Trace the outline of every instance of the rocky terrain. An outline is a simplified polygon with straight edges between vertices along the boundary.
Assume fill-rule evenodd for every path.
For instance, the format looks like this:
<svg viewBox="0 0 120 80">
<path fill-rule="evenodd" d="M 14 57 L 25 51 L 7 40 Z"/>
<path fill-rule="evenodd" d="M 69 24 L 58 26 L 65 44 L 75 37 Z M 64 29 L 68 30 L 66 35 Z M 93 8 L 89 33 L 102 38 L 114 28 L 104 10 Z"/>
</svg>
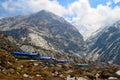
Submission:
<svg viewBox="0 0 120 80">
<path fill-rule="evenodd" d="M 88 39 L 87 43 L 89 47 L 89 52 L 88 50 L 89 54 L 87 56 L 88 59 L 95 61 L 95 60 L 104 62 L 108 62 L 113 63 L 120 64 L 120 21 L 117 21 L 117 22 L 110 26 L 108 26 L 100 30 L 97 34 L 93 36 L 89 39 Z"/>
<path fill-rule="evenodd" d="M 13 52 L 11 51 L 22 51 L 24 50 L 20 49 L 20 44 L 23 44 L 23 42 L 17 40 L 9 36 L 3 35 L 5 34 L 0 34 L 0 69 L 0 79 L 3 80 L 38 80 L 61 80 L 74 79 L 91 80 L 95 79 L 98 80 L 104 80 L 106 79 L 111 80 L 111 78 L 115 80 L 119 80 L 120 78 L 120 74 L 118 73 L 116 73 L 120 70 L 120 66 L 113 64 L 106 63 L 86 62 L 78 57 L 72 56 L 72 53 L 71 56 L 66 54 L 61 54 L 54 53 L 54 55 L 56 58 L 61 59 L 69 59 L 72 61 L 69 63 L 59 63 L 47 61 L 37 60 L 30 60 L 18 59 L 14 57 L 11 53 Z M 85 63 L 89 65 L 88 67 L 80 67 L 75 65 L 78 63 Z M 44 49 L 44 54 L 41 55 L 44 55 L 46 51 L 46 54 L 47 55 L 51 53 L 47 53 L 49 51 L 45 50 Z M 28 43 L 27 45 L 29 45 Z M 56 57 L 55 55 L 56 54 Z"/>
<path fill-rule="evenodd" d="M 12 55 L 8 52 L 2 49 L 0 49 L 0 79 L 3 80 L 66 80 L 71 78 L 78 79 L 78 78 L 84 80 L 106 80 L 104 79 L 111 80 L 119 80 L 120 78 L 120 73 L 116 73 L 120 70 L 120 66 L 112 64 L 102 63 L 89 62 L 89 67 L 79 67 L 75 66 L 75 63 L 49 63 L 44 61 L 38 60 L 21 60 L 17 59 Z"/>
<path fill-rule="evenodd" d="M 17 44 L 17 42 L 13 37 L 5 35 L 1 33 L 0 34 L 0 49 L 2 49 L 11 53 L 11 52 L 16 51 L 22 51 Z"/>
</svg>

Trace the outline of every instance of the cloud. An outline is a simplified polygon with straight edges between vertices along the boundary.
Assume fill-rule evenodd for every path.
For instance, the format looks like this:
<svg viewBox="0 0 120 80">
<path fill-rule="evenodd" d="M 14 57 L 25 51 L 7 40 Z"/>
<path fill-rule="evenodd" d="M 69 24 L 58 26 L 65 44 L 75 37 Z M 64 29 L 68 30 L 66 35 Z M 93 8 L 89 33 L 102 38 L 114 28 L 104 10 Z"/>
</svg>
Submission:
<svg viewBox="0 0 120 80">
<path fill-rule="evenodd" d="M 120 11 L 120 7 L 117 6 L 113 8 L 109 6 L 113 3 L 111 2 L 107 2 L 106 5 L 99 4 L 96 8 L 91 8 L 91 7 L 88 0 L 79 0 L 75 2 L 70 5 L 69 6 L 69 12 L 68 10 L 69 15 L 75 15 L 72 19 L 72 21 L 71 21 L 79 30 L 86 38 L 90 36 L 92 33 L 93 32 L 100 28 L 104 26 L 110 25 L 115 22 L 115 21 L 120 20 L 120 14 L 119 16 Z"/>
<path fill-rule="evenodd" d="M 105 4 L 108 6 L 112 5 L 112 3 L 113 2 L 109 1 Z"/>
<path fill-rule="evenodd" d="M 58 14 L 56 15 L 62 16 L 66 11 L 66 9 L 62 6 L 55 0 L 54 1 L 44 0 L 29 0 L 28 3 L 28 4 L 32 10 L 34 12 L 44 9 L 52 12 Z"/>
<path fill-rule="evenodd" d="M 113 0 L 115 4 L 120 3 L 120 0 Z"/>
<path fill-rule="evenodd" d="M 7 1 L 2 3 L 2 7 L 7 11 L 10 13 L 14 12 L 18 13 L 16 12 L 20 13 L 18 12 L 22 13 L 20 12 L 25 13 L 33 12 L 31 13 L 36 12 L 37 12 L 43 9 L 50 11 L 57 14 L 57 15 L 62 16 L 66 11 L 64 7 L 59 4 L 56 0 L 51 1 L 49 0 L 9 0 Z"/>
<path fill-rule="evenodd" d="M 10 15 L 8 16 L 18 15 L 31 12 L 30 10 L 31 10 L 28 5 L 27 2 L 28 1 L 22 0 L 7 0 L 5 1 L 0 3 L 1 6 L 0 7 L 4 8 L 1 10 L 4 12 L 3 15 L 6 14 L 6 16 Z"/>
<path fill-rule="evenodd" d="M 14 11 L 14 8 L 13 7 L 9 7 L 9 5 L 10 3 L 11 5 L 11 1 L 7 1 L 9 2 L 5 2 L 1 4 L 3 8 L 7 11 L 12 12 Z M 8 3 L 9 3 L 9 4 L 8 4 Z"/>
</svg>

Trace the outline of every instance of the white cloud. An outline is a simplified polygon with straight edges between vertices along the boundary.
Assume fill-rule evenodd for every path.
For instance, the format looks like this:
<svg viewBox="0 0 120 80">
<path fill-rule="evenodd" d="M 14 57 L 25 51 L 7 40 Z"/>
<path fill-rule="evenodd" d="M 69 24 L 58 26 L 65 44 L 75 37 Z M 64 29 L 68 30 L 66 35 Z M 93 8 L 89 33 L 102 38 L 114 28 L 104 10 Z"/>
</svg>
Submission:
<svg viewBox="0 0 120 80">
<path fill-rule="evenodd" d="M 13 0 L 8 0 L 2 3 L 1 4 L 2 8 L 4 8 L 4 10 L 5 10 L 9 13 L 17 13 L 17 11 L 22 13 L 26 12 L 25 13 L 29 10 L 29 7 L 26 1 L 24 0 L 15 0 L 17 1 Z"/>
<path fill-rule="evenodd" d="M 112 5 L 112 2 L 110 1 L 105 4 L 108 6 Z"/>
<path fill-rule="evenodd" d="M 76 25 L 76 26 L 79 30 L 84 36 L 85 37 L 87 37 L 91 35 L 92 33 L 93 32 L 100 28 L 101 27 L 109 25 L 113 23 L 118 20 L 120 20 L 120 14 L 119 16 L 120 11 L 120 7 L 116 6 L 115 8 L 112 8 L 108 5 L 111 5 L 111 2 L 107 3 L 107 5 L 104 5 L 100 4 L 96 7 L 98 8 L 91 8 L 91 7 L 88 0 L 79 0 L 75 2 L 70 5 L 69 6 L 69 15 L 76 15 L 74 18 L 73 16 L 72 23 Z"/>
<path fill-rule="evenodd" d="M 43 9 L 50 11 L 57 14 L 57 15 L 62 16 L 66 11 L 64 7 L 59 4 L 56 0 L 52 1 L 46 0 L 29 0 L 28 3 L 28 4 L 30 7 L 34 12 L 39 11 Z"/>
<path fill-rule="evenodd" d="M 9 6 L 9 5 L 8 2 L 10 3 L 12 2 L 10 1 L 0 4 L 2 5 L 2 6 L 5 10 L 10 12 L 14 11 L 14 8 L 10 7 Z"/>
<path fill-rule="evenodd" d="M 17 1 L 11 0 L 9 0 L 7 1 L 3 3 L 2 2 L 2 6 L 6 11 L 10 12 L 21 11 L 22 13 L 26 13 L 27 11 L 30 12 L 35 12 L 39 11 L 43 9 L 50 11 L 60 16 L 62 16 L 66 11 L 66 9 L 62 6 L 55 0 L 54 1 L 46 0 L 15 0 Z"/>
<path fill-rule="evenodd" d="M 120 3 L 120 0 L 113 0 L 115 4 Z"/>
</svg>

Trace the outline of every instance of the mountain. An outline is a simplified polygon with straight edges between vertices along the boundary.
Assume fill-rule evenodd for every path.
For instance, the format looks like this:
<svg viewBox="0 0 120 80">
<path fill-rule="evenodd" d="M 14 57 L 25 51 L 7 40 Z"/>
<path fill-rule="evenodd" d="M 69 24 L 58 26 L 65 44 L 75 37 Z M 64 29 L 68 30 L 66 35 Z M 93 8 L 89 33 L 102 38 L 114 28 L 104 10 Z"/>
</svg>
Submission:
<svg viewBox="0 0 120 80">
<path fill-rule="evenodd" d="M 24 15 L 7 18 L 0 20 L 0 67 L 0 79 L 3 80 L 50 80 L 48 79 L 55 80 L 62 80 L 70 78 L 82 79 L 87 80 L 95 80 L 93 79 L 99 80 L 103 80 L 113 78 L 120 80 L 120 75 L 115 73 L 117 72 L 118 73 L 120 69 L 120 66 L 119 66 L 115 64 L 111 64 L 99 62 L 89 62 L 87 63 L 79 57 L 78 58 L 78 54 L 71 54 L 73 53 L 77 53 L 82 52 L 83 49 L 84 51 L 84 42 L 81 35 L 80 34 L 72 25 L 67 22 L 62 18 L 55 15 L 49 12 L 45 11 L 40 11 L 40 12 L 30 15 Z M 32 60 L 16 59 L 11 53 L 14 51 L 21 51 L 36 52 L 43 56 L 52 56 L 56 58 L 57 59 L 66 59 L 70 60 L 70 63 L 59 63 L 49 60 L 50 61 L 42 60 Z M 84 63 L 88 64 L 89 68 L 83 65 L 83 67 L 81 67 L 77 65 L 79 63 Z M 12 36 L 7 36 L 7 35 L 11 35 Z M 67 44 L 69 45 L 67 47 L 66 43 Z M 44 16 L 41 15 L 45 14 L 44 15 Z M 6 35 L 3 34 L 8 34 Z M 64 52 L 69 52 L 67 53 Z"/>
<path fill-rule="evenodd" d="M 29 44 L 40 47 L 44 49 L 50 50 L 63 52 L 70 53 L 81 53 L 83 49 L 84 45 L 83 37 L 82 36 L 76 28 L 61 17 L 58 16 L 48 11 L 42 10 L 39 12 L 34 14 L 28 15 L 22 15 L 13 17 L 5 18 L 0 20 L 0 31 L 5 34 L 8 35 L 13 36 L 13 37 L 23 41 Z"/>
<path fill-rule="evenodd" d="M 110 26 L 104 27 L 106 28 L 101 29 L 96 33 L 98 34 L 96 34 L 87 40 L 87 43 L 89 48 L 87 58 L 94 61 L 95 60 L 105 62 L 110 62 L 118 64 L 120 64 L 120 21 L 117 21 L 117 22 Z"/>
</svg>

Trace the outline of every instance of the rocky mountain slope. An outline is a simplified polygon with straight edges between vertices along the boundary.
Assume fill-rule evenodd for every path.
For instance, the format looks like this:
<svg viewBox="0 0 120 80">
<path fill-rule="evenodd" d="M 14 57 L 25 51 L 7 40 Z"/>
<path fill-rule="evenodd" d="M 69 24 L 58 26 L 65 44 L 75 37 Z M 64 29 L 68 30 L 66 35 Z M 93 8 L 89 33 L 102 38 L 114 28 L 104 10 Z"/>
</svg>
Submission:
<svg viewBox="0 0 120 80">
<path fill-rule="evenodd" d="M 88 40 L 87 43 L 89 45 L 89 49 L 88 53 L 89 53 L 87 56 L 88 59 L 95 61 L 95 60 L 105 62 L 110 62 L 118 64 L 120 64 L 120 21 L 117 21 L 117 22 L 110 26 L 108 26 L 102 29 L 95 35 Z"/>
<path fill-rule="evenodd" d="M 13 38 L 10 36 L 5 35 L 0 33 L 0 49 L 2 49 L 9 52 L 18 51 L 22 51 L 18 45 L 17 46 L 17 41 Z"/>
<path fill-rule="evenodd" d="M 67 54 L 59 54 L 56 56 L 55 57 L 59 59 L 61 58 L 64 59 L 69 59 L 72 61 L 69 63 L 61 63 L 51 62 L 39 60 L 26 60 L 16 59 L 11 53 L 13 50 L 18 51 L 23 51 L 20 48 L 20 43 L 23 43 L 13 38 L 12 37 L 1 34 L 0 35 L 0 70 L 0 79 L 3 80 L 51 80 L 65 80 L 69 78 L 77 78 L 87 80 L 91 80 L 95 79 L 100 80 L 108 79 L 112 77 L 113 78 L 120 79 L 120 75 L 115 73 L 119 70 L 120 70 L 120 67 L 117 65 L 103 63 L 99 63 L 89 62 L 89 67 L 85 68 L 86 67 L 79 67 L 75 66 L 77 63 L 86 63 L 82 61 L 80 62 L 80 59 L 76 57 L 72 56 L 68 56 Z M 55 53 L 54 54 L 55 56 Z"/>
<path fill-rule="evenodd" d="M 24 42 L 20 40 L 18 40 L 12 37 L 13 36 L 8 36 L 0 33 L 0 49 L 1 49 L 11 54 L 13 51 L 23 51 L 33 53 L 35 52 L 40 54 L 42 56 L 47 56 L 54 57 L 58 59 L 68 59 L 72 61 L 70 62 L 76 63 L 74 62 L 80 63 L 78 62 L 83 63 L 86 61 L 84 60 L 78 56 L 74 54 L 70 53 L 70 54 L 63 53 L 55 51 L 45 49 L 34 45 L 32 45 L 28 43 Z"/>
<path fill-rule="evenodd" d="M 40 47 L 44 49 L 57 51 L 71 53 L 80 53 L 82 52 L 84 43 L 83 38 L 76 28 L 72 25 L 62 18 L 50 12 L 43 10 L 39 12 L 31 15 L 24 15 L 12 17 L 6 18 L 0 20 L 0 31 L 3 33 L 14 37 L 32 45 Z"/>
</svg>

